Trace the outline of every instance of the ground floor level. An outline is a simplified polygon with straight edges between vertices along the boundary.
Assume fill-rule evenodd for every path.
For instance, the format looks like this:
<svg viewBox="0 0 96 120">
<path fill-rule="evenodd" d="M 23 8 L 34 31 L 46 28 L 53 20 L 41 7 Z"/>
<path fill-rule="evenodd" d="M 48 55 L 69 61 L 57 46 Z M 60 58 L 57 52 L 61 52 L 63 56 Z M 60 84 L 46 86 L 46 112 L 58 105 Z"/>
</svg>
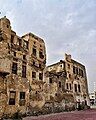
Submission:
<svg viewBox="0 0 96 120">
<path fill-rule="evenodd" d="M 3 76 L 4 77 L 0 76 L 0 117 L 2 117 L 4 115 L 11 116 L 16 113 L 18 112 L 24 114 L 28 114 L 32 115 L 37 114 L 45 114 L 61 112 L 66 111 L 72 111 L 78 109 L 82 109 L 86 106 L 88 106 L 88 97 L 86 93 L 85 96 L 81 96 L 76 94 L 64 92 L 57 92 L 59 93 L 54 96 L 51 96 L 49 101 L 45 99 L 45 94 L 43 90 L 43 83 L 41 82 L 36 82 L 36 81 L 31 84 L 30 85 L 27 79 L 28 78 L 22 78 L 12 74 L 13 75 L 8 75 L 7 77 Z"/>
</svg>

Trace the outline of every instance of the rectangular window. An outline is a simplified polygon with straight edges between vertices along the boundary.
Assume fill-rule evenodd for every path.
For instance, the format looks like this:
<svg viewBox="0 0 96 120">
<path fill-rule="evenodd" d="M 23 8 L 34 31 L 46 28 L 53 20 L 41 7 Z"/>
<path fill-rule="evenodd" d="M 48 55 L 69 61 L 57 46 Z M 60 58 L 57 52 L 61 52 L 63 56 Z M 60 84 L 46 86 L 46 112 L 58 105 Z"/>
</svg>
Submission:
<svg viewBox="0 0 96 120">
<path fill-rule="evenodd" d="M 73 72 L 75 75 L 75 66 L 73 66 Z"/>
<path fill-rule="evenodd" d="M 10 91 L 9 100 L 9 105 L 15 105 L 15 101 L 16 93 L 15 91 Z"/>
<path fill-rule="evenodd" d="M 20 92 L 20 97 L 19 104 L 20 106 L 24 106 L 26 101 L 25 98 L 25 92 Z"/>
<path fill-rule="evenodd" d="M 62 91 L 65 91 L 65 85 L 62 84 Z"/>
<path fill-rule="evenodd" d="M 22 40 L 18 38 L 19 46 L 23 45 L 22 44 Z"/>
<path fill-rule="evenodd" d="M 17 74 L 17 63 L 13 62 L 12 67 L 12 72 L 13 74 Z"/>
<path fill-rule="evenodd" d="M 76 93 L 77 91 L 77 84 L 74 84 L 74 89 Z"/>
<path fill-rule="evenodd" d="M 33 55 L 36 56 L 36 48 L 33 48 Z"/>
<path fill-rule="evenodd" d="M 26 60 L 26 55 L 23 55 L 23 60 Z"/>
<path fill-rule="evenodd" d="M 81 76 L 84 77 L 83 70 L 81 70 Z"/>
<path fill-rule="evenodd" d="M 49 78 L 49 83 L 52 83 L 52 78 Z"/>
<path fill-rule="evenodd" d="M 43 73 L 39 73 L 39 79 L 42 80 L 43 80 Z"/>
<path fill-rule="evenodd" d="M 0 42 L 4 40 L 4 38 L 2 36 L 2 31 L 0 29 Z"/>
<path fill-rule="evenodd" d="M 78 76 L 78 68 L 76 66 L 76 73 Z"/>
<path fill-rule="evenodd" d="M 25 99 L 25 92 L 20 92 L 20 99 Z"/>
<path fill-rule="evenodd" d="M 81 75 L 81 69 L 79 67 L 79 75 Z"/>
<path fill-rule="evenodd" d="M 16 57 L 16 52 L 14 52 L 14 56 Z"/>
<path fill-rule="evenodd" d="M 42 60 L 44 57 L 43 52 L 41 51 L 39 51 L 39 56 Z"/>
<path fill-rule="evenodd" d="M 28 41 L 25 41 L 24 39 L 23 46 L 25 49 L 28 49 Z"/>
<path fill-rule="evenodd" d="M 59 80 L 59 88 L 61 88 L 61 82 Z"/>
<path fill-rule="evenodd" d="M 78 92 L 81 92 L 81 89 L 79 84 L 78 87 Z"/>
<path fill-rule="evenodd" d="M 69 78 L 71 78 L 71 74 L 69 74 Z"/>
<path fill-rule="evenodd" d="M 69 89 L 68 83 L 66 83 L 66 88 Z"/>
<path fill-rule="evenodd" d="M 70 87 L 70 91 L 72 88 L 71 83 L 69 85 Z"/>
<path fill-rule="evenodd" d="M 26 78 L 26 66 L 24 65 L 22 65 L 22 77 L 25 78 Z"/>
<path fill-rule="evenodd" d="M 36 72 L 32 72 L 32 78 L 36 78 Z"/>
<path fill-rule="evenodd" d="M 83 70 L 79 69 L 79 75 L 83 77 L 84 77 L 84 75 Z"/>
</svg>

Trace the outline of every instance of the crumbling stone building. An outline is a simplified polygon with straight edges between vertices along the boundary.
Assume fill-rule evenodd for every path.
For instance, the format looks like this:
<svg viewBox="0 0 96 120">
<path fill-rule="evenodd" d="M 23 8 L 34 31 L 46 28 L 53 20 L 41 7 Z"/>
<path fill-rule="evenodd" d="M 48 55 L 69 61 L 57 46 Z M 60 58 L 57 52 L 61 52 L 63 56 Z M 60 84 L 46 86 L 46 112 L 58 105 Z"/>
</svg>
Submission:
<svg viewBox="0 0 96 120">
<path fill-rule="evenodd" d="M 46 87 L 45 92 L 47 91 L 45 98 L 46 98 L 46 104 L 50 104 L 50 106 L 55 108 L 56 106 L 56 109 L 53 109 L 56 111 L 57 108 L 62 108 L 60 109 L 64 110 L 66 109 L 65 102 L 67 106 L 68 105 L 69 105 L 70 102 L 70 108 L 72 104 L 73 106 L 74 101 L 73 94 L 71 93 L 67 93 L 66 91 L 66 87 L 65 89 L 67 74 L 66 69 L 66 65 L 65 61 L 61 60 L 59 61 L 61 62 L 58 62 L 49 66 L 47 66 L 44 72 L 45 72 L 45 76 L 44 74 L 45 79 L 44 80 L 46 84 L 45 83 Z"/>
<path fill-rule="evenodd" d="M 88 104 L 89 100 L 88 91 L 87 80 L 85 66 L 78 62 L 72 59 L 70 55 L 65 54 L 65 60 L 60 60 L 60 62 L 54 64 L 47 67 L 46 66 L 46 50 L 44 40 L 35 35 L 31 33 L 26 34 L 21 37 L 18 36 L 15 31 L 14 32 L 11 28 L 10 20 L 5 17 L 4 17 L 0 19 L 0 117 L 4 114 L 11 115 L 17 112 L 18 110 L 23 113 L 29 112 L 33 110 L 39 110 L 44 108 L 46 111 L 46 107 L 50 106 L 52 108 L 59 108 L 66 109 L 66 107 L 76 105 L 75 103 L 79 102 L 81 103 Z"/>
<path fill-rule="evenodd" d="M 45 68 L 45 77 L 44 81 L 46 82 L 45 92 L 47 92 L 49 93 L 47 93 L 45 99 L 46 97 L 46 101 L 51 99 L 52 101 L 52 97 L 54 99 L 57 95 L 57 94 L 61 93 L 60 94 L 64 91 L 65 91 L 65 87 L 66 73 L 64 65 L 65 67 L 65 63 L 62 61 L 61 61 L 57 63 L 49 66 Z M 61 80 L 62 78 L 62 82 Z M 48 88 L 48 91 L 47 90 Z"/>
<path fill-rule="evenodd" d="M 69 55 L 65 54 L 65 60 L 59 60 L 61 61 L 54 64 L 47 67 L 46 66 L 45 75 L 45 79 L 43 79 L 47 82 L 46 83 L 49 88 L 48 89 L 48 93 L 46 94 L 47 98 L 49 101 L 52 100 L 52 99 L 51 95 L 52 96 L 55 98 L 57 94 L 59 99 L 61 95 L 62 96 L 62 99 L 58 101 L 63 105 L 64 108 L 67 102 L 68 104 L 66 105 L 73 105 L 74 102 L 75 108 L 76 108 L 77 103 L 85 105 L 89 105 L 88 87 L 87 83 L 87 79 L 85 66 L 80 63 L 76 61 L 71 58 L 71 55 Z M 54 90 L 52 90 L 55 86 L 58 88 L 53 91 Z M 62 75 L 64 72 L 65 74 L 63 77 Z M 55 76 L 51 76 L 52 73 Z M 59 92 L 62 94 L 58 94 Z M 59 74 L 60 72 L 61 74 Z M 63 100 L 63 104 L 62 102 Z M 54 101 L 55 103 L 55 100 Z"/>
<path fill-rule="evenodd" d="M 12 114 L 18 111 L 18 110 L 24 113 L 29 109 L 27 108 L 36 108 L 34 107 L 40 108 L 44 105 L 45 101 L 43 90 L 43 83 L 44 85 L 43 78 L 44 78 L 43 71 L 45 67 L 46 63 L 46 55 L 45 44 L 43 40 L 37 36 L 31 33 L 29 33 L 21 37 L 20 37 L 11 29 L 10 20 L 5 17 L 4 17 L 0 19 L 0 116 L 2 116 L 2 114 Z"/>
<path fill-rule="evenodd" d="M 88 88 L 87 79 L 85 66 L 80 63 L 76 61 L 71 58 L 71 55 L 69 55 L 65 54 L 66 69 L 67 73 L 66 85 L 66 89 L 70 92 L 71 90 L 73 93 L 75 103 L 76 102 L 85 102 L 85 104 L 89 105 L 89 101 Z"/>
</svg>

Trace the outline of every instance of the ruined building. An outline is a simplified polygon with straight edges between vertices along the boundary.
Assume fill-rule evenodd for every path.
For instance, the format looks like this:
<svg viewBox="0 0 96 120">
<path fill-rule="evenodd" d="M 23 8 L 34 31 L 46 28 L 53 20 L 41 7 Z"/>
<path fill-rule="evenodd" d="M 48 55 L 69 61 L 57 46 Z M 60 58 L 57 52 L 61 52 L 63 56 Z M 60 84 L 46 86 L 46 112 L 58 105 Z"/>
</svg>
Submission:
<svg viewBox="0 0 96 120">
<path fill-rule="evenodd" d="M 89 105 L 88 87 L 87 82 L 86 71 L 85 66 L 80 63 L 76 61 L 71 58 L 71 55 L 69 55 L 65 54 L 65 60 L 59 60 L 61 61 L 54 64 L 47 67 L 46 66 L 45 73 L 45 79 L 44 79 L 46 82 L 46 87 L 47 85 L 46 89 L 48 86 L 48 94 L 46 94 L 46 97 L 48 101 L 52 100 L 52 97 L 55 98 L 55 99 L 53 101 L 56 105 L 56 100 L 55 100 L 57 98 L 59 99 L 59 103 L 63 105 L 63 106 L 65 105 L 69 105 L 69 106 L 74 104 L 76 108 L 76 104 L 79 102 L 81 104 Z M 54 89 L 56 90 L 53 90 Z"/>
<path fill-rule="evenodd" d="M 57 109 L 57 107 L 64 109 L 66 108 L 66 105 L 71 106 L 76 105 L 75 103 L 79 102 L 84 104 L 88 104 L 89 100 L 88 93 L 87 80 L 85 66 L 78 62 L 72 59 L 70 55 L 65 54 L 65 60 L 60 60 L 60 62 L 54 64 L 47 67 L 46 66 L 46 50 L 44 40 L 35 35 L 31 33 L 26 34 L 21 37 L 20 37 L 11 29 L 11 25 L 9 20 L 5 17 L 4 17 L 0 19 L 0 117 L 4 114 L 12 115 L 13 114 L 17 112 L 18 110 L 23 113 L 36 109 L 38 110 L 42 108 L 48 108 L 49 105 L 52 109 L 52 107 Z"/>
<path fill-rule="evenodd" d="M 88 88 L 87 79 L 85 66 L 80 63 L 76 61 L 71 58 L 71 55 L 69 55 L 65 54 L 66 69 L 67 73 L 66 86 L 66 90 L 67 88 L 68 92 L 72 91 L 73 92 L 74 100 L 77 102 L 85 102 L 85 104 L 89 105 L 89 101 Z"/>
<path fill-rule="evenodd" d="M 0 117 L 3 113 L 6 114 L 12 114 L 16 112 L 17 112 L 17 110 L 21 111 L 22 113 L 26 112 L 28 107 L 30 108 L 34 108 L 35 107 L 40 108 L 44 105 L 45 101 L 43 90 L 43 83 L 44 85 L 43 78 L 44 78 L 43 71 L 45 67 L 46 61 L 46 57 L 45 44 L 43 40 L 37 36 L 31 33 L 29 33 L 21 37 L 18 36 L 11 28 L 10 21 L 5 17 L 4 17 L 0 19 Z"/>
<path fill-rule="evenodd" d="M 45 77 L 44 80 L 46 84 L 45 83 L 46 87 L 45 86 L 46 97 L 45 95 L 46 103 L 44 104 L 48 104 L 52 107 L 54 107 L 54 111 L 56 111 L 57 108 L 61 108 L 59 109 L 64 110 L 68 109 L 65 107 L 68 106 L 66 107 L 70 106 L 72 108 L 74 105 L 74 98 L 72 93 L 67 93 L 65 86 L 66 86 L 66 77 L 67 79 L 66 65 L 65 61 L 61 60 L 59 61 L 61 62 L 58 62 L 52 65 L 46 67 L 45 71 L 43 72 L 45 73 L 44 76 Z"/>
</svg>

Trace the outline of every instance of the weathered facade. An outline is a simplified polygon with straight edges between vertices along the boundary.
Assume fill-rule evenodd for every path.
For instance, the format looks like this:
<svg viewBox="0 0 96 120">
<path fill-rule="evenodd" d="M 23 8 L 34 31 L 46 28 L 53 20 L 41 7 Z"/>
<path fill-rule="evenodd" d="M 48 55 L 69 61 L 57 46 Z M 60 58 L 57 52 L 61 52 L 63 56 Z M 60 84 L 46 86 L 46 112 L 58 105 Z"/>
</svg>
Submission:
<svg viewBox="0 0 96 120">
<path fill-rule="evenodd" d="M 60 108 L 63 110 L 67 110 L 70 105 L 70 110 L 75 108 L 72 107 L 76 107 L 74 105 L 74 98 L 72 92 L 66 92 L 69 90 L 66 90 L 66 77 L 67 79 L 66 65 L 65 61 L 61 60 L 60 61 L 60 62 L 54 64 L 47 67 L 46 66 L 45 72 L 45 76 L 43 77 L 45 77 L 44 81 L 45 81 L 47 87 L 46 88 L 48 91 L 45 98 L 46 98 L 46 102 L 54 103 L 52 104 L 53 106 L 51 107 L 57 108 L 55 109 Z"/>
<path fill-rule="evenodd" d="M 45 92 L 47 92 L 46 97 L 45 96 L 46 100 L 46 101 L 51 99 L 52 100 L 51 98 L 55 99 L 56 98 L 58 94 L 62 94 L 65 90 L 65 87 L 66 73 L 64 65 L 65 67 L 65 63 L 61 61 L 62 62 L 60 62 L 56 64 L 51 65 L 50 67 L 46 67 L 45 72 L 45 77 L 44 81 L 47 83 L 44 85 L 48 87 L 45 87 Z M 47 90 L 48 88 L 48 92 Z"/>
<path fill-rule="evenodd" d="M 46 107 L 51 106 L 51 108 L 60 108 L 65 109 L 69 106 L 73 107 L 77 102 L 89 105 L 89 98 L 88 93 L 87 80 L 85 66 L 72 59 L 70 55 L 65 54 L 65 60 L 61 60 L 57 63 L 46 67 L 46 50 L 44 40 L 35 35 L 31 33 L 25 34 L 24 36 L 20 37 L 11 29 L 11 25 L 9 20 L 5 17 L 4 17 L 0 19 L 0 117 L 4 114 L 11 115 L 17 112 L 18 111 L 23 112 L 21 113 L 31 112 L 35 110 L 39 110 L 44 108 L 46 111 Z"/>
<path fill-rule="evenodd" d="M 76 102 L 85 102 L 85 104 L 89 105 L 89 101 L 88 88 L 87 79 L 85 66 L 80 63 L 76 61 L 71 58 L 71 55 L 69 55 L 65 54 L 66 69 L 67 73 L 66 85 L 66 89 L 69 91 L 72 91 L 73 93 L 75 103 Z"/>
<path fill-rule="evenodd" d="M 59 101 L 59 102 L 63 102 L 62 101 L 63 100 L 66 105 L 66 102 L 70 104 L 69 105 L 74 103 L 74 104 L 76 108 L 77 103 L 82 104 L 89 105 L 89 101 L 88 90 L 87 80 L 85 66 L 80 63 L 76 61 L 71 58 L 71 55 L 69 55 L 65 54 L 65 60 L 59 60 L 61 61 L 57 63 L 49 66 L 46 69 L 45 73 L 45 77 L 44 81 L 45 80 L 47 85 L 45 86 L 51 86 L 51 89 L 50 89 L 48 89 L 48 94 L 46 94 L 47 98 L 51 100 L 50 96 L 53 96 L 55 98 L 56 93 L 60 92 L 62 97 L 62 98 L 63 99 Z M 59 74 L 59 77 L 58 75 L 59 71 L 61 73 L 65 72 L 66 73 L 65 76 L 62 76 L 62 74 Z M 51 91 L 56 85 L 58 87 L 55 89 L 56 90 L 51 92 Z M 50 77 L 51 72 L 55 76 Z M 57 82 L 52 81 L 51 79 L 56 79 L 54 80 Z M 61 89 L 63 91 L 60 91 L 60 89 L 58 89 L 58 88 L 62 88 Z M 60 94 L 59 97 L 60 99 Z M 47 74 L 48 73 L 50 74 Z M 58 77 L 55 77 L 56 76 Z M 50 81 L 51 80 L 51 83 Z"/>
<path fill-rule="evenodd" d="M 18 111 L 18 110 L 24 113 L 29 109 L 27 108 L 40 108 L 44 105 L 45 101 L 43 90 L 43 83 L 44 85 L 43 78 L 44 78 L 43 71 L 45 67 L 46 61 L 46 57 L 45 44 L 43 40 L 37 36 L 31 33 L 29 33 L 21 37 L 18 36 L 11 28 L 10 21 L 5 17 L 4 17 L 0 19 L 0 116 L 3 114 L 12 114 Z"/>
</svg>

